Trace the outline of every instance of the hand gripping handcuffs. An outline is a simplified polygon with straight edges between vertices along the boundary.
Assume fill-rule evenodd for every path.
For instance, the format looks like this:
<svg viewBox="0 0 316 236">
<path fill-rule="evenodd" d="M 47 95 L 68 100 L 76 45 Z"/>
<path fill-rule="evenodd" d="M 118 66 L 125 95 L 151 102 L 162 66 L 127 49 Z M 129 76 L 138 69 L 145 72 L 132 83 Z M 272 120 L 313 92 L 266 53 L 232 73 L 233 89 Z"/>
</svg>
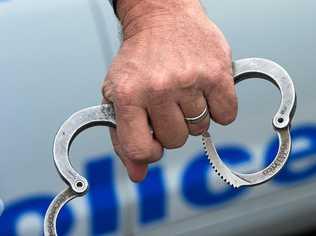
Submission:
<svg viewBox="0 0 316 236">
<path fill-rule="evenodd" d="M 273 119 L 273 126 L 278 134 L 279 142 L 279 149 L 277 154 L 272 163 L 264 169 L 258 172 L 250 174 L 243 174 L 232 171 L 225 165 L 219 156 L 208 132 L 204 133 L 202 137 L 205 150 L 208 157 L 213 167 L 219 176 L 234 187 L 258 185 L 267 181 L 279 172 L 285 164 L 289 156 L 291 149 L 290 123 L 295 111 L 296 97 L 294 86 L 290 77 L 286 71 L 279 65 L 269 60 L 256 58 L 251 58 L 237 61 L 233 63 L 234 71 L 234 81 L 237 83 L 245 79 L 256 78 L 264 79 L 270 81 L 278 87 L 282 96 L 280 107 Z M 53 149 L 54 161 L 60 175 L 68 186 L 68 188 L 56 196 L 50 205 L 46 213 L 44 223 L 44 232 L 45 236 L 57 236 L 56 223 L 58 214 L 62 207 L 69 201 L 77 197 L 84 195 L 88 190 L 88 181 L 73 168 L 69 160 L 69 152 L 72 142 L 79 133 L 91 127 L 98 126 L 103 126 L 116 127 L 114 107 L 110 104 L 106 104 L 84 109 L 72 115 L 62 126 L 56 135 Z"/>
</svg>

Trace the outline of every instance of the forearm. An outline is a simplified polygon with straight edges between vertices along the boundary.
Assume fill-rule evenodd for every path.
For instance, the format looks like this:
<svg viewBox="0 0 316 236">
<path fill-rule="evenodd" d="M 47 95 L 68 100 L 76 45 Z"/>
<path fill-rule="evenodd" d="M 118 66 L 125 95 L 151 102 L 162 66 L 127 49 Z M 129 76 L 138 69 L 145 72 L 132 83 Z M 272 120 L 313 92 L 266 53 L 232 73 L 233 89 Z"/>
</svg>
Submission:
<svg viewBox="0 0 316 236">
<path fill-rule="evenodd" d="M 184 16 L 190 16 L 194 17 L 195 13 L 202 11 L 202 8 L 199 0 L 166 0 L 162 1 L 152 0 L 116 0 L 116 10 L 118 17 L 121 22 L 123 29 L 124 39 L 129 38 L 139 32 L 152 28 L 157 27 L 161 27 L 175 24 L 181 20 L 180 18 Z"/>
</svg>

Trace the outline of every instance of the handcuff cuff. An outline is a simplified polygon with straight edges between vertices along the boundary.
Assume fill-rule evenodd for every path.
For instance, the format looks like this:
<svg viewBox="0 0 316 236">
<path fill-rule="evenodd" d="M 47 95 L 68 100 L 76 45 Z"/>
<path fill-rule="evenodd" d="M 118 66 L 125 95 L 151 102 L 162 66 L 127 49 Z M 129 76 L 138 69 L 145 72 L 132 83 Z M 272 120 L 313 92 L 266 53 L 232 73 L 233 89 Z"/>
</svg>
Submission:
<svg viewBox="0 0 316 236">
<path fill-rule="evenodd" d="M 226 166 L 219 156 L 208 132 L 202 134 L 202 139 L 205 151 L 214 169 L 222 179 L 231 185 L 236 188 L 243 186 L 251 186 L 261 184 L 269 180 L 280 171 L 285 164 L 290 154 L 291 148 L 290 123 L 295 112 L 296 104 L 296 97 L 294 85 L 288 73 L 279 65 L 269 60 L 257 58 L 241 59 L 233 63 L 235 84 L 243 80 L 254 78 L 258 78 L 268 80 L 278 87 L 282 96 L 280 107 L 273 119 L 272 123 L 275 130 L 278 134 L 279 142 L 279 149 L 274 159 L 270 165 L 264 169 L 258 172 L 250 174 L 237 173 Z M 91 107 L 82 110 L 74 114 L 62 125 L 55 138 L 53 149 L 54 161 L 57 170 L 61 177 L 68 186 L 68 188 L 57 195 L 48 208 L 44 221 L 44 236 L 57 236 L 56 223 L 58 214 L 63 206 L 72 199 L 82 196 L 88 191 L 88 183 L 87 179 L 80 175 L 72 166 L 69 159 L 69 151 L 73 141 L 80 132 L 92 127 L 99 126 L 116 127 L 115 114 L 114 108 L 110 103 L 97 106 Z"/>
</svg>

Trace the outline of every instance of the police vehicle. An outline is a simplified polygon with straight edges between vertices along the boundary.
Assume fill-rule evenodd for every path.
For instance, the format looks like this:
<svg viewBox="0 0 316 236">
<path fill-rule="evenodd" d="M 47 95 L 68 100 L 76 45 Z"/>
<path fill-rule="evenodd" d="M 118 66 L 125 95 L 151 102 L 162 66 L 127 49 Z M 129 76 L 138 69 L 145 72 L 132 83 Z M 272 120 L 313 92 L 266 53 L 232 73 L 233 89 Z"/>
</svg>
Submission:
<svg viewBox="0 0 316 236">
<path fill-rule="evenodd" d="M 252 188 L 234 189 L 222 182 L 213 172 L 203 151 L 200 138 L 191 138 L 183 148 L 173 151 L 167 151 L 162 161 L 152 166 L 145 181 L 138 184 L 132 183 L 128 178 L 123 167 L 112 150 L 108 132 L 106 128 L 94 128 L 81 135 L 74 143 L 71 153 L 73 164 L 89 180 L 90 189 L 87 195 L 68 204 L 63 210 L 58 221 L 58 235 L 222 235 L 300 235 L 304 232 L 313 232 L 315 226 L 316 200 L 316 118 L 315 97 L 316 83 L 314 79 L 316 68 L 314 64 L 316 33 L 312 26 L 315 19 L 316 2 L 304 0 L 299 1 L 250 1 L 205 1 L 203 3 L 210 17 L 222 28 L 231 44 L 235 59 L 250 57 L 261 57 L 273 60 L 286 68 L 295 83 L 298 96 L 298 109 L 292 125 L 293 151 L 286 166 L 279 175 L 266 184 Z M 52 146 L 55 133 L 64 120 L 76 110 L 101 103 L 100 86 L 113 57 L 116 53 L 120 44 L 120 32 L 119 25 L 107 0 L 60 0 L 50 1 L 32 0 L 28 1 L 0 0 L 0 105 L 1 109 L 0 124 L 0 197 L 3 201 L 4 210 L 0 217 L 0 236 L 42 235 L 45 211 L 53 198 L 64 186 L 53 165 Z M 268 82 L 255 80 L 244 82 L 237 86 L 240 107 L 237 121 L 225 128 L 212 123 L 211 130 L 220 154 L 231 168 L 245 172 L 261 169 L 270 163 L 277 148 L 277 138 L 272 128 L 271 121 L 280 101 L 279 92 Z"/>
</svg>

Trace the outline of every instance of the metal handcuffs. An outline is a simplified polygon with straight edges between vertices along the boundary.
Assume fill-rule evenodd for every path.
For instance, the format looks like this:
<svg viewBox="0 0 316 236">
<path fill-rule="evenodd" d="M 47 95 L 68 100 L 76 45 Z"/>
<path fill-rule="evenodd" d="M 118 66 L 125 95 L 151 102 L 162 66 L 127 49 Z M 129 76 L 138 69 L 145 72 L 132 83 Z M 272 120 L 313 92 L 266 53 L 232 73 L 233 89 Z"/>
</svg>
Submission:
<svg viewBox="0 0 316 236">
<path fill-rule="evenodd" d="M 245 79 L 256 78 L 264 79 L 270 81 L 278 87 L 282 96 L 281 105 L 273 120 L 273 126 L 278 134 L 279 140 L 279 149 L 277 154 L 272 163 L 263 170 L 252 174 L 243 174 L 232 171 L 222 162 L 219 156 L 208 132 L 202 136 L 204 147 L 210 161 L 215 170 L 223 179 L 234 187 L 258 185 L 267 181 L 279 172 L 285 164 L 289 156 L 291 149 L 290 123 L 295 111 L 296 97 L 294 86 L 290 77 L 286 71 L 279 65 L 269 60 L 256 58 L 239 60 L 234 63 L 234 81 L 237 83 Z M 62 126 L 56 135 L 53 149 L 54 161 L 59 174 L 68 186 L 68 188 L 56 196 L 50 205 L 46 213 L 44 223 L 44 236 L 56 236 L 56 222 L 58 214 L 61 209 L 66 203 L 74 198 L 84 195 L 88 190 L 88 181 L 73 168 L 69 160 L 69 152 L 72 142 L 79 133 L 91 127 L 98 126 L 103 126 L 116 127 L 114 107 L 110 104 L 106 104 L 84 109 L 72 115 Z"/>
</svg>

